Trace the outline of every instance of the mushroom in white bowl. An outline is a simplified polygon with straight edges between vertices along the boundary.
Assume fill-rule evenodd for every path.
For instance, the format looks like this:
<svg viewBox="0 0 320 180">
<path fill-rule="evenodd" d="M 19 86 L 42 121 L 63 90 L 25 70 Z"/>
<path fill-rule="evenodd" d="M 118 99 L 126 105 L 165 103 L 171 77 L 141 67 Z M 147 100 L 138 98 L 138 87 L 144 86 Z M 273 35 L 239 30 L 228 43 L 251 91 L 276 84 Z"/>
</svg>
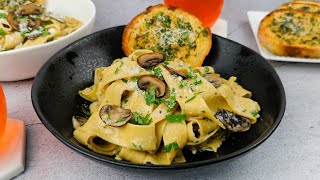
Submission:
<svg viewBox="0 0 320 180">
<path fill-rule="evenodd" d="M 57 52 L 73 42 L 87 35 L 93 30 L 96 13 L 96 9 L 94 5 L 91 0 L 45 0 L 45 7 L 48 12 L 53 12 L 53 14 L 48 14 L 59 21 L 60 20 L 58 14 L 62 17 L 67 16 L 75 18 L 81 22 L 80 28 L 71 33 L 59 38 L 52 41 L 37 45 L 19 48 L 14 49 L 0 52 L 0 81 L 15 81 L 22 80 L 34 77 L 42 65 L 53 55 Z"/>
</svg>

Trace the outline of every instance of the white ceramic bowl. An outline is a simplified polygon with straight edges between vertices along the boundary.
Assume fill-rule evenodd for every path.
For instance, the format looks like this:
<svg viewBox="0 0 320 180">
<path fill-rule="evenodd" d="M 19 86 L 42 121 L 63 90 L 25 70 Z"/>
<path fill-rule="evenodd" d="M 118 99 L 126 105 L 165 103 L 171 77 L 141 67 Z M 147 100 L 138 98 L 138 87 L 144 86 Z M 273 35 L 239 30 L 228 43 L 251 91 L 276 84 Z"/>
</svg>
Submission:
<svg viewBox="0 0 320 180">
<path fill-rule="evenodd" d="M 89 34 L 92 30 L 94 26 L 94 22 L 96 14 L 96 9 L 94 5 L 91 0 L 46 0 L 46 6 L 48 10 L 56 13 L 62 16 L 70 16 L 79 19 L 83 24 L 81 28 L 70 34 L 60 39 L 53 41 L 40 45 L 13 50 L 8 51 L 0 52 L 0 81 L 14 81 L 26 79 L 34 77 L 40 68 L 50 57 L 63 48 L 69 44 Z"/>
</svg>

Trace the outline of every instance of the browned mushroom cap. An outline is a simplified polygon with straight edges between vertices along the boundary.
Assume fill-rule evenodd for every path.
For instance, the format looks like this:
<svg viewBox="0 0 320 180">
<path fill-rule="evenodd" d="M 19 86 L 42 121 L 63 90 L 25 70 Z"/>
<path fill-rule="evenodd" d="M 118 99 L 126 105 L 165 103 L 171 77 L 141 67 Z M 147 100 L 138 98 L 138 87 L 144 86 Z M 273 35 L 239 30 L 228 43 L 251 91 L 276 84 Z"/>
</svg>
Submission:
<svg viewBox="0 0 320 180">
<path fill-rule="evenodd" d="M 38 15 L 43 13 L 45 9 L 39 5 L 33 3 L 29 3 L 29 4 L 22 5 L 16 12 L 17 15 Z"/>
<path fill-rule="evenodd" d="M 215 88 L 216 86 L 216 88 L 221 86 L 222 84 L 222 79 L 216 74 L 206 74 L 204 77 L 207 81 L 211 83 Z"/>
<path fill-rule="evenodd" d="M 187 77 L 187 74 L 178 70 L 171 68 L 167 66 L 163 66 L 169 71 L 172 75 L 172 73 L 182 77 L 184 79 L 188 78 Z"/>
<path fill-rule="evenodd" d="M 165 95 L 166 89 L 166 84 L 161 80 L 157 77 L 153 75 L 145 75 L 140 77 L 137 83 L 139 88 L 142 90 L 144 90 L 150 93 L 151 84 L 152 85 L 154 86 L 155 94 L 156 97 L 161 97 Z"/>
<path fill-rule="evenodd" d="M 244 117 L 240 116 L 237 115 L 227 110 L 223 109 L 219 109 L 215 115 L 216 118 L 221 122 L 222 122 L 227 129 L 232 132 L 244 132 L 250 129 L 251 125 L 251 124 L 250 120 Z"/>
<path fill-rule="evenodd" d="M 32 19 L 31 17 L 28 21 L 28 27 L 33 28 L 31 29 L 36 29 L 40 26 L 41 22 L 41 20 L 37 18 L 38 19 Z"/>
<path fill-rule="evenodd" d="M 156 66 L 160 63 L 165 61 L 165 55 L 160 53 L 148 53 L 146 54 L 140 55 L 137 59 L 137 63 L 143 68 L 148 68 Z"/>
<path fill-rule="evenodd" d="M 8 12 L 7 19 L 7 20 L 9 23 L 13 28 L 14 29 L 18 31 L 19 31 L 19 22 L 15 19 L 15 15 L 14 12 L 10 12 L 9 14 Z"/>
<path fill-rule="evenodd" d="M 79 116 L 73 116 L 72 119 L 72 121 L 74 129 L 76 129 L 84 125 L 87 121 L 87 119 L 83 117 Z"/>
<path fill-rule="evenodd" d="M 108 125 L 117 127 L 125 124 L 130 120 L 131 120 L 133 116 L 131 110 L 129 109 L 124 109 L 118 106 L 114 105 L 104 105 L 100 110 L 99 114 L 101 119 Z"/>
</svg>

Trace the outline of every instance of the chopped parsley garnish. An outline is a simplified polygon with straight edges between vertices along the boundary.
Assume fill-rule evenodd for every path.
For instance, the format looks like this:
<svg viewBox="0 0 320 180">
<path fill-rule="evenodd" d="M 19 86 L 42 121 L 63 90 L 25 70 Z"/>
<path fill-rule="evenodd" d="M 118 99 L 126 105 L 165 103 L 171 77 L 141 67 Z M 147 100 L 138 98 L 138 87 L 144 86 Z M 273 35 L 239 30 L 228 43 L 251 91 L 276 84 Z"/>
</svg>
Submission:
<svg viewBox="0 0 320 180">
<path fill-rule="evenodd" d="M 164 65 L 168 65 L 169 63 L 166 59 L 163 63 Z"/>
<path fill-rule="evenodd" d="M 157 15 L 157 19 L 162 22 L 165 27 L 170 28 L 171 24 L 171 20 L 169 16 L 164 14 L 165 13 L 161 13 Z"/>
<path fill-rule="evenodd" d="M 178 28 L 192 31 L 192 27 L 190 23 L 188 22 L 189 23 L 184 22 L 180 17 L 177 22 L 177 26 Z"/>
<path fill-rule="evenodd" d="M 200 79 L 196 79 L 196 80 L 193 84 L 193 85 L 197 85 L 202 84 L 202 80 Z"/>
<path fill-rule="evenodd" d="M 1 12 L 0 14 L 0 18 L 5 19 L 7 17 L 6 13 Z"/>
<path fill-rule="evenodd" d="M 156 101 L 155 90 L 155 88 L 153 84 L 150 86 L 150 88 L 149 92 L 145 92 L 144 96 L 145 98 L 146 103 L 147 105 L 151 105 L 152 103 Z"/>
<path fill-rule="evenodd" d="M 155 88 L 153 84 L 151 84 L 149 92 L 145 92 L 144 97 L 147 105 L 149 105 L 153 104 L 157 106 L 163 101 L 161 98 L 157 98 L 155 94 Z"/>
<path fill-rule="evenodd" d="M 133 118 L 130 122 L 133 124 L 144 125 L 148 125 L 152 122 L 152 118 L 150 118 L 150 114 L 148 114 L 145 116 L 142 115 L 142 114 L 135 112 L 133 114 Z"/>
<path fill-rule="evenodd" d="M 42 33 L 41 37 L 42 36 L 43 37 L 47 36 L 51 34 L 48 30 L 45 29 Z"/>
<path fill-rule="evenodd" d="M 117 120 L 116 123 L 120 123 L 126 121 L 126 118 L 121 118 Z"/>
<path fill-rule="evenodd" d="M 182 80 L 180 81 L 179 82 L 179 88 L 183 88 L 183 87 L 187 86 L 187 82 L 186 82 Z"/>
<path fill-rule="evenodd" d="M 171 111 L 174 106 L 175 106 L 176 102 L 176 92 L 175 88 L 173 88 L 170 93 L 170 96 L 168 100 L 167 98 L 164 102 L 167 106 L 167 108 L 168 106 L 167 111 Z"/>
<path fill-rule="evenodd" d="M 134 77 L 133 76 L 132 81 L 137 82 L 139 78 L 138 77 Z"/>
<path fill-rule="evenodd" d="M 90 110 L 89 109 L 89 105 L 85 104 L 82 104 L 81 107 L 81 111 L 86 117 L 87 118 L 91 116 Z"/>
<path fill-rule="evenodd" d="M 178 150 L 179 148 L 179 146 L 176 141 L 173 142 L 167 145 L 165 145 L 165 152 L 169 153 L 172 149 L 173 147 L 174 150 Z"/>
<path fill-rule="evenodd" d="M 147 19 L 145 22 L 146 27 L 150 27 L 153 23 L 153 19 Z"/>
<path fill-rule="evenodd" d="M 187 75 L 187 78 L 195 78 L 196 76 L 196 75 L 193 69 L 191 68 L 193 67 L 188 67 L 189 69 L 189 71 Z"/>
<path fill-rule="evenodd" d="M 259 116 L 259 112 L 255 110 L 253 111 L 251 111 L 252 116 L 257 117 Z"/>
<path fill-rule="evenodd" d="M 121 61 L 121 65 L 120 63 L 119 67 L 117 67 L 114 73 L 117 74 L 119 73 L 120 69 L 124 64 L 125 63 Z"/>
<path fill-rule="evenodd" d="M 204 92 L 198 92 L 194 93 L 192 97 L 188 99 L 187 99 L 185 103 L 187 103 L 191 101 L 196 98 L 197 95 L 202 93 Z"/>
<path fill-rule="evenodd" d="M 156 76 L 160 79 L 163 80 L 162 71 L 160 68 L 154 68 L 150 69 L 151 71 L 152 72 L 153 72 L 155 76 Z"/>
<path fill-rule="evenodd" d="M 205 73 L 209 73 L 210 71 L 208 67 L 204 67 Z"/>
<path fill-rule="evenodd" d="M 182 123 L 186 118 L 187 117 L 186 114 L 177 114 L 173 115 L 166 115 L 166 120 L 170 123 Z"/>
<path fill-rule="evenodd" d="M 0 30 L 0 35 L 4 36 L 5 34 L 6 36 L 6 33 L 1 27 Z"/>
<path fill-rule="evenodd" d="M 193 95 L 191 98 L 187 99 L 185 103 L 187 103 L 191 101 L 196 98 L 196 95 Z"/>
<path fill-rule="evenodd" d="M 204 28 L 201 32 L 204 37 L 207 37 L 208 35 L 208 33 Z"/>
<path fill-rule="evenodd" d="M 143 149 L 141 145 L 139 145 L 139 146 L 134 143 L 132 143 L 133 145 L 136 149 L 141 149 L 139 150 L 143 151 Z"/>
</svg>

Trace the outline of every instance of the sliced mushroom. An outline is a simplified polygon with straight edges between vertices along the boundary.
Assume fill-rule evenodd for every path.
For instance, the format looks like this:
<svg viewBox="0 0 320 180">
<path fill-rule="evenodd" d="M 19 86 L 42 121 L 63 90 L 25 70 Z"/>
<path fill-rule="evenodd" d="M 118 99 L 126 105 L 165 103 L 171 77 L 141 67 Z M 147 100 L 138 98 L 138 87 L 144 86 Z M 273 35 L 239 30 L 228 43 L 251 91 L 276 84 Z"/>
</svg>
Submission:
<svg viewBox="0 0 320 180">
<path fill-rule="evenodd" d="M 38 15 L 43 13 L 45 9 L 39 5 L 33 3 L 29 3 L 29 4 L 22 5 L 16 12 L 17 15 Z"/>
<path fill-rule="evenodd" d="M 18 31 L 19 31 L 20 27 L 19 29 L 19 22 L 15 19 L 15 15 L 14 12 L 10 12 L 9 14 L 8 12 L 7 18 L 6 18 L 9 23 L 13 28 L 14 29 Z"/>
<path fill-rule="evenodd" d="M 215 115 L 216 118 L 221 122 L 222 122 L 227 129 L 232 132 L 244 132 L 250 129 L 251 125 L 251 124 L 250 120 L 244 117 L 240 116 L 237 115 L 227 110 L 223 109 L 219 109 Z"/>
<path fill-rule="evenodd" d="M 213 86 L 217 88 L 221 86 L 222 84 L 222 79 L 216 74 L 206 74 L 204 77 L 207 81 L 211 83 Z"/>
<path fill-rule="evenodd" d="M 137 63 L 143 68 L 148 68 L 157 66 L 158 64 L 164 62 L 165 60 L 165 55 L 160 53 L 149 53 L 141 55 L 137 58 Z"/>
<path fill-rule="evenodd" d="M 165 95 L 166 89 L 166 84 L 161 80 L 157 77 L 153 75 L 145 75 L 140 77 L 137 83 L 139 88 L 142 90 L 144 90 L 150 93 L 151 84 L 152 85 L 154 86 L 155 94 L 156 97 L 163 97 Z"/>
<path fill-rule="evenodd" d="M 37 18 L 35 19 L 30 18 L 28 21 L 28 27 L 32 28 L 33 30 L 38 28 L 40 26 L 41 22 L 41 20 Z"/>
<path fill-rule="evenodd" d="M 199 138 L 200 136 L 200 131 L 199 133 L 200 128 L 198 124 L 196 123 L 194 124 L 192 124 L 193 130 L 194 133 L 196 138 Z"/>
<path fill-rule="evenodd" d="M 72 119 L 72 121 L 74 129 L 77 129 L 82 126 L 87 122 L 87 119 L 83 117 L 79 116 L 73 116 Z"/>
<path fill-rule="evenodd" d="M 122 126 L 132 119 L 133 115 L 130 109 L 124 109 L 118 106 L 114 105 L 104 105 L 100 110 L 99 114 L 101 119 L 108 125 L 116 127 Z"/>
<path fill-rule="evenodd" d="M 167 66 L 163 66 L 172 74 L 175 74 L 182 77 L 183 79 L 187 79 L 187 74 L 178 70 L 171 68 Z"/>
</svg>

